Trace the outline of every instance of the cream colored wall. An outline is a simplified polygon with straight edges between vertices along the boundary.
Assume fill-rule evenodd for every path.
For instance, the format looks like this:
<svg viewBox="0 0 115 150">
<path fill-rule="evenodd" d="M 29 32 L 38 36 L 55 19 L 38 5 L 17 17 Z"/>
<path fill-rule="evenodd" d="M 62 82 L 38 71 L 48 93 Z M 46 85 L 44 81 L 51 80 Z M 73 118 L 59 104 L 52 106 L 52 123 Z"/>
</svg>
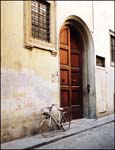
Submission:
<svg viewBox="0 0 115 150">
<path fill-rule="evenodd" d="M 96 88 L 97 98 L 96 96 L 97 104 L 97 116 L 100 117 L 109 114 L 113 113 L 114 109 L 114 68 L 115 67 L 111 66 L 110 55 L 110 36 L 109 32 L 110 28 L 113 32 L 114 30 L 114 2 L 112 1 L 94 1 L 94 43 L 96 54 L 97 55 L 104 57 L 105 57 L 105 68 L 100 67 L 96 67 Z M 105 107 L 105 109 L 102 108 Z M 103 85 L 104 83 L 104 87 Z"/>
<path fill-rule="evenodd" d="M 64 19 L 65 21 L 67 17 L 71 15 L 75 15 L 81 18 L 83 19 L 81 20 L 85 20 L 84 21 L 88 26 L 91 32 L 92 30 L 93 32 L 92 16 L 92 2 L 90 1 L 58 1 L 56 2 L 57 6 L 57 19 L 58 17 L 57 24 L 57 30 L 59 31 L 64 22 Z"/>
<path fill-rule="evenodd" d="M 12 140 L 16 138 L 22 137 L 27 135 L 28 136 L 38 132 L 38 125 L 40 109 L 43 107 L 51 105 L 53 103 L 59 104 L 59 74 L 58 57 L 51 55 L 50 51 L 46 51 L 34 48 L 31 50 L 24 48 L 24 1 L 2 1 L 1 4 L 1 63 L 1 102 L 2 110 L 1 108 L 2 124 L 2 142 Z"/>
</svg>

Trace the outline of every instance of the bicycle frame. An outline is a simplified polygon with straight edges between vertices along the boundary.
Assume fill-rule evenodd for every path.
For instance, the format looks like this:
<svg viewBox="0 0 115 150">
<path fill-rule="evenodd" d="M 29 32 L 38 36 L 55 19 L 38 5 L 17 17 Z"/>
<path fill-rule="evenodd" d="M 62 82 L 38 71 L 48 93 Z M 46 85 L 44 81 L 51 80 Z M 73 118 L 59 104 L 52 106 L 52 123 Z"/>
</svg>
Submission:
<svg viewBox="0 0 115 150">
<path fill-rule="evenodd" d="M 51 120 L 52 118 L 55 122 L 57 126 L 58 125 L 59 128 L 61 128 L 61 124 L 62 126 L 61 121 L 63 114 L 64 113 L 58 110 L 59 112 L 59 119 L 57 119 L 57 118 L 52 112 L 52 110 L 53 104 L 50 109 L 50 107 L 46 107 L 49 109 L 49 112 L 44 112 L 43 115 L 44 115 L 50 119 Z M 49 124 L 50 124 L 50 123 L 49 122 Z"/>
</svg>

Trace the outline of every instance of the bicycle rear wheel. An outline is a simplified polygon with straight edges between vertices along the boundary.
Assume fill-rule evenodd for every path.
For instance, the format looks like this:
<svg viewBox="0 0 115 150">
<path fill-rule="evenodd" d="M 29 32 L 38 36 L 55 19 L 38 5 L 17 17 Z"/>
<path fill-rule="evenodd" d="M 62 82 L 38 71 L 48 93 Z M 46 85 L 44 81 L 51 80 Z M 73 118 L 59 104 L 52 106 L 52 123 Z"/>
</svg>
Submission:
<svg viewBox="0 0 115 150">
<path fill-rule="evenodd" d="M 42 136 L 47 138 L 50 137 L 54 136 L 55 130 L 56 132 L 56 125 L 55 121 L 51 118 L 45 118 L 41 120 L 39 126 L 40 132 L 42 135 Z"/>
<path fill-rule="evenodd" d="M 70 128 L 71 123 L 71 119 L 69 113 L 65 112 L 63 112 L 62 115 L 61 122 L 63 131 L 69 130 Z"/>
</svg>

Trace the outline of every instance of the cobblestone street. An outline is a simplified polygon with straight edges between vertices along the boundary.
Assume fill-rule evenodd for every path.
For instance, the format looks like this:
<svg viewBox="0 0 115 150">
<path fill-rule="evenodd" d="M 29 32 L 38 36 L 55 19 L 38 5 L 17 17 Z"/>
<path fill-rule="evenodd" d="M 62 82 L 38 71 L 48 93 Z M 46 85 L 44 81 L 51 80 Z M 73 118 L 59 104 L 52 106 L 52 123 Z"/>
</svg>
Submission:
<svg viewBox="0 0 115 150">
<path fill-rule="evenodd" d="M 53 143 L 48 144 L 44 146 L 37 148 L 35 149 L 114 149 L 114 122 L 113 122 L 106 124 L 96 128 L 83 132 L 82 132 L 79 134 L 77 134 L 73 136 L 71 136 L 67 138 L 62 139 Z"/>
</svg>

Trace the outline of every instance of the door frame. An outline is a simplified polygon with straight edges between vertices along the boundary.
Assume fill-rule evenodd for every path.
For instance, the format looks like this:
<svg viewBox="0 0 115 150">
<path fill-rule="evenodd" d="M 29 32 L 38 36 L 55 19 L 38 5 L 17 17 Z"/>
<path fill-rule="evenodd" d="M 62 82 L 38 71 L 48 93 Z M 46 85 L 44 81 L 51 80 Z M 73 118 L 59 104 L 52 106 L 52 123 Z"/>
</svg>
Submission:
<svg viewBox="0 0 115 150">
<path fill-rule="evenodd" d="M 82 50 L 82 61 L 83 65 L 82 69 L 83 89 L 83 117 L 90 118 L 96 118 L 96 95 L 95 78 L 95 52 L 94 48 L 93 39 L 90 31 L 87 25 L 86 24 L 80 17 L 72 15 L 72 16 L 67 17 L 63 24 L 62 25 L 60 29 L 60 32 L 63 26 L 68 25 L 75 29 L 78 33 L 79 32 L 81 39 L 83 47 Z M 60 43 L 59 41 L 58 48 L 59 50 Z M 59 37 L 58 39 L 60 42 L 60 36 L 57 36 Z M 59 67 L 60 65 L 60 57 L 59 59 Z M 58 34 L 60 35 L 60 33 Z M 60 91 L 60 89 L 58 90 Z M 58 93 L 60 94 L 62 93 Z M 60 68 L 59 69 L 60 71 Z"/>
</svg>

